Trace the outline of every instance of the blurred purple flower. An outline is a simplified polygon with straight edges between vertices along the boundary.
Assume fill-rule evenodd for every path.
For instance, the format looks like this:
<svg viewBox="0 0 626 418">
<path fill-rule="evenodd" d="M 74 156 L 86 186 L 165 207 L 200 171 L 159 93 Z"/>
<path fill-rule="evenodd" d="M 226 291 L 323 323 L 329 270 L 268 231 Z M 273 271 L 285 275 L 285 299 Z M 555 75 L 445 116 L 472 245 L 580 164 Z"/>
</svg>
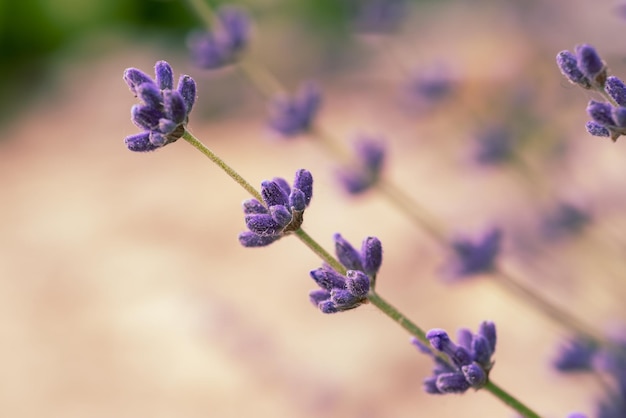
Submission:
<svg viewBox="0 0 626 418">
<path fill-rule="evenodd" d="M 362 193 L 374 186 L 380 177 L 383 166 L 385 154 L 385 148 L 381 140 L 368 137 L 361 137 L 354 143 L 356 162 L 351 166 L 340 169 L 337 174 L 340 183 L 347 192 L 354 195 Z"/>
<path fill-rule="evenodd" d="M 477 162 L 482 165 L 488 166 L 500 164 L 510 160 L 515 151 L 515 146 L 517 141 L 510 128 L 502 125 L 495 125 L 489 127 L 475 137 L 476 147 L 474 153 L 474 157 Z"/>
<path fill-rule="evenodd" d="M 558 370 L 562 372 L 583 371 L 588 371 L 592 369 L 592 360 L 598 349 L 597 344 L 583 337 L 578 336 L 568 340 L 559 348 L 559 352 L 557 356 L 553 361 L 553 366 Z"/>
<path fill-rule="evenodd" d="M 441 329 L 433 329 L 427 332 L 426 337 L 434 349 L 443 353 L 449 358 L 449 363 L 437 356 L 414 337 L 411 342 L 423 353 L 431 355 L 436 363 L 433 372 L 433 376 L 424 380 L 424 388 L 426 392 L 431 394 L 462 393 L 471 387 L 478 390 L 487 383 L 489 373 L 494 364 L 491 358 L 495 352 L 496 342 L 496 334 L 495 323 L 488 321 L 483 321 L 480 326 L 477 334 L 473 334 L 469 329 L 459 329 L 457 337 L 458 345 L 452 342 L 446 332 Z"/>
<path fill-rule="evenodd" d="M 256 199 L 247 199 L 243 204 L 246 225 L 250 231 L 242 232 L 239 236 L 240 243 L 245 247 L 259 247 L 268 245 L 289 233 L 299 229 L 303 221 L 303 214 L 312 197 L 313 178 L 309 171 L 302 169 L 296 172 L 293 187 L 289 186 L 288 182 L 281 178 L 275 178 L 271 181 L 263 181 L 261 193 L 264 203 L 260 202 Z"/>
<path fill-rule="evenodd" d="M 383 33 L 393 31 L 398 25 L 400 21 L 406 14 L 406 0 L 348 0 L 349 13 L 352 18 L 354 26 L 357 31 L 368 33 Z"/>
<path fill-rule="evenodd" d="M 184 133 L 188 118 L 196 97 L 196 83 L 190 76 L 184 75 L 180 77 L 176 90 L 173 90 L 173 72 L 171 67 L 166 61 L 158 61 L 155 66 L 155 80 L 137 68 L 129 68 L 124 71 L 123 78 L 134 95 L 142 100 L 144 104 L 134 105 L 131 109 L 131 120 L 144 132 L 126 137 L 125 142 L 129 150 L 140 152 L 151 151 L 178 140 Z"/>
<path fill-rule="evenodd" d="M 491 228 L 484 235 L 473 241 L 463 237 L 453 240 L 451 244 L 452 250 L 452 258 L 448 264 L 444 267 L 443 272 L 445 277 L 451 279 L 457 279 L 488 272 L 494 269 L 496 259 L 500 251 L 500 245 L 502 234 L 499 228 Z"/>
<path fill-rule="evenodd" d="M 246 13 L 241 9 L 229 6 L 224 6 L 217 10 L 217 24 L 212 31 L 206 32 L 192 32 L 188 38 L 187 42 L 194 64 L 201 68 L 208 69 L 216 69 L 234 63 L 239 55 L 246 47 L 249 39 L 250 25 L 249 19 Z"/>
<path fill-rule="evenodd" d="M 321 93 L 318 87 L 313 83 L 309 82 L 302 85 L 296 94 L 292 97 L 284 96 L 275 97 L 270 104 L 269 111 L 269 127 L 283 137 L 292 137 L 307 131 L 311 126 L 321 104 Z"/>
<path fill-rule="evenodd" d="M 409 81 L 408 89 L 411 96 L 423 105 L 433 105 L 438 103 L 453 93 L 456 87 L 454 81 L 446 68 L 434 67 L 414 74 Z"/>
<path fill-rule="evenodd" d="M 547 214 L 542 221 L 541 226 L 541 232 L 543 237 L 550 240 L 557 240 L 579 232 L 587 225 L 591 222 L 591 216 L 584 210 L 572 204 L 565 202 L 560 202 L 553 211 Z"/>
<path fill-rule="evenodd" d="M 312 303 L 324 313 L 335 313 L 355 308 L 367 301 L 367 295 L 375 280 L 378 271 L 382 263 L 382 243 L 375 237 L 368 237 L 363 240 L 361 251 L 357 250 L 339 234 L 334 234 L 336 255 L 339 261 L 347 269 L 346 276 L 342 275 L 326 264 L 319 268 L 310 272 L 311 276 L 320 288 L 310 292 L 309 297 Z"/>
</svg>

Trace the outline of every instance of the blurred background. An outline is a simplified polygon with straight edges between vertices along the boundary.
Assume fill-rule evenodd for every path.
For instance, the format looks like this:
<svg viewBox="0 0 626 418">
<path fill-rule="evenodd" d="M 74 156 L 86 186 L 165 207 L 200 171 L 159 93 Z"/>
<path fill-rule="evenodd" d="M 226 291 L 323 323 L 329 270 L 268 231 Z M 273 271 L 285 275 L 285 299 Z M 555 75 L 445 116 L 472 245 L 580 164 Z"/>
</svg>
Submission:
<svg viewBox="0 0 626 418">
<path fill-rule="evenodd" d="M 286 141 L 275 138 L 267 127 L 267 102 L 235 67 L 209 71 L 192 67 L 185 44 L 188 33 L 203 26 L 187 2 L 163 0 L 0 0 L 0 371 L 0 417 L 419 417 L 513 417 L 513 412 L 486 391 L 456 396 L 426 396 L 420 382 L 431 374 L 432 362 L 410 345 L 407 333 L 370 305 L 337 315 L 323 315 L 308 302 L 308 292 L 316 287 L 307 273 L 321 262 L 291 236 L 263 249 L 242 249 L 236 237 L 245 227 L 239 205 L 248 195 L 183 140 L 150 154 L 134 154 L 125 148 L 123 138 L 137 132 L 129 117 L 135 100 L 121 76 L 126 67 L 137 67 L 150 74 L 156 60 L 166 59 L 178 74 L 189 74 L 198 82 L 198 97 L 189 125 L 192 132 L 254 185 L 277 175 L 291 180 L 296 169 L 308 168 L 315 177 L 314 197 L 303 227 L 328 250 L 337 231 L 357 247 L 365 236 L 379 236 L 385 252 L 377 290 L 423 328 L 476 329 L 482 320 L 495 320 L 500 334 L 491 378 L 546 417 L 564 417 L 573 410 L 591 414 L 603 391 L 591 375 L 559 375 L 549 366 L 567 332 L 481 274 L 458 283 L 443 282 L 440 274 L 450 256 L 376 192 L 352 198 L 341 190 L 334 175 L 338 167 L 308 136 Z M 579 43 L 594 44 L 614 75 L 626 76 L 626 53 L 620 41 L 626 25 L 619 1 L 391 1 L 385 19 L 372 19 L 368 0 L 251 0 L 233 3 L 246 8 L 254 21 L 249 57 L 269 69 L 292 90 L 303 80 L 316 79 L 325 93 L 318 123 L 347 147 L 358 134 L 383 137 L 388 147 L 385 175 L 435 216 L 446 234 L 476 236 L 495 224 L 505 231 L 500 264 L 531 287 L 598 330 L 617 333 L 623 328 L 626 261 L 626 142 L 592 137 L 584 129 L 586 102 L 595 96 L 568 83 L 555 65 L 554 55 Z M 559 216 L 562 203 L 577 208 L 572 216 Z"/>
</svg>

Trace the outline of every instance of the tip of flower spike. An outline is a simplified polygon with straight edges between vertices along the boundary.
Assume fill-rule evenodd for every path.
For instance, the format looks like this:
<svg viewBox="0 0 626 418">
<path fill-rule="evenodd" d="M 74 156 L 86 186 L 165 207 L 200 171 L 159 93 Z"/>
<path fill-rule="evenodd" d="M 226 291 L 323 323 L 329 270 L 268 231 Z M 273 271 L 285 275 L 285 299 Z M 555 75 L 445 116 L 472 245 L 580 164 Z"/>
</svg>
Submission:
<svg viewBox="0 0 626 418">
<path fill-rule="evenodd" d="M 172 90 L 173 82 L 173 73 L 170 65 L 164 61 L 160 61 L 155 64 L 155 80 L 136 68 L 129 68 L 125 70 L 123 77 L 132 92 L 145 103 L 133 106 L 131 113 L 131 121 L 146 131 L 126 138 L 127 147 L 133 151 L 150 151 L 176 141 L 184 135 L 189 113 L 195 97 L 195 83 L 189 76 L 182 76 L 178 91 Z"/>
</svg>

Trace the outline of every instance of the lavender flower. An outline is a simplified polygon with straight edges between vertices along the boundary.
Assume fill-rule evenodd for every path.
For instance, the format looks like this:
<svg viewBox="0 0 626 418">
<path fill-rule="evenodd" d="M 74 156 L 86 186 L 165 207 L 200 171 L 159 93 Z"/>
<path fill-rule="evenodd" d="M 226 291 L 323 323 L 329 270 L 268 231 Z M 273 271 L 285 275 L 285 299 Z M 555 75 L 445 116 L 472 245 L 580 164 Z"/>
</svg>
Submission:
<svg viewBox="0 0 626 418">
<path fill-rule="evenodd" d="M 195 32 L 190 35 L 187 42 L 193 61 L 198 67 L 206 69 L 216 69 L 234 63 L 239 55 L 246 47 L 248 42 L 250 25 L 248 16 L 243 10 L 233 7 L 224 6 L 217 11 L 217 24 L 212 31 L 206 32 Z"/>
<path fill-rule="evenodd" d="M 558 370 L 562 372 L 567 372 L 588 370 L 592 370 L 592 360 L 598 349 L 597 344 L 583 337 L 578 336 L 569 340 L 561 346 L 558 355 L 553 361 L 553 366 Z"/>
<path fill-rule="evenodd" d="M 591 220 L 590 215 L 582 209 L 572 204 L 565 202 L 560 202 L 553 211 L 546 216 L 543 220 L 541 226 L 542 235 L 546 238 L 552 240 L 556 240 L 581 231 Z"/>
<path fill-rule="evenodd" d="M 412 97 L 417 100 L 418 105 L 431 106 L 440 102 L 454 92 L 455 88 L 455 84 L 453 79 L 446 68 L 440 68 L 443 66 L 436 66 L 413 75 L 409 81 L 408 90 Z"/>
<path fill-rule="evenodd" d="M 431 355 L 435 361 L 434 375 L 424 380 L 424 388 L 427 393 L 435 394 L 456 393 L 462 393 L 471 387 L 475 389 L 480 389 L 486 385 L 489 373 L 494 364 L 491 358 L 495 351 L 496 341 L 496 331 L 494 322 L 485 321 L 480 324 L 478 333 L 474 334 L 468 329 L 460 329 L 457 335 L 458 345 L 452 342 L 446 332 L 441 329 L 433 329 L 426 333 L 426 337 L 434 349 L 443 353 L 449 358 L 448 362 L 437 356 L 427 347 L 414 337 L 411 342 L 423 353 Z"/>
<path fill-rule="evenodd" d="M 586 126 L 589 133 L 595 136 L 610 136 L 614 142 L 622 135 L 626 135 L 626 107 L 618 106 L 616 107 L 607 102 L 600 102 L 592 100 L 588 103 L 587 112 L 592 119 Z M 617 96 L 616 92 L 613 93 Z"/>
<path fill-rule="evenodd" d="M 475 160 L 480 164 L 486 166 L 500 164 L 510 159 L 514 152 L 517 141 L 510 129 L 504 126 L 498 125 L 491 126 L 476 136 L 476 147 L 474 155 Z"/>
<path fill-rule="evenodd" d="M 375 185 L 379 179 L 382 171 L 385 154 L 384 146 L 381 141 L 367 137 L 363 137 L 355 142 L 355 147 L 356 163 L 352 166 L 341 169 L 338 173 L 339 182 L 348 193 L 356 195 L 365 192 Z"/>
<path fill-rule="evenodd" d="M 336 256 L 347 270 L 346 275 L 342 275 L 326 264 L 319 268 L 310 272 L 310 275 L 320 288 L 310 292 L 309 297 L 312 303 L 324 313 L 335 313 L 355 308 L 367 301 L 367 295 L 375 280 L 378 271 L 382 263 L 382 244 L 376 237 L 368 237 L 363 240 L 361 251 L 357 250 L 339 234 L 334 234 Z"/>
<path fill-rule="evenodd" d="M 497 227 L 489 230 L 481 237 L 474 241 L 471 241 L 465 238 L 457 238 L 452 242 L 453 258 L 449 264 L 444 269 L 444 273 L 448 278 L 457 279 L 491 271 L 494 267 L 496 258 L 500 250 L 501 232 Z"/>
<path fill-rule="evenodd" d="M 571 82 L 577 84 L 586 89 L 592 88 L 597 89 L 602 89 L 606 81 L 607 71 L 606 66 L 599 56 L 596 50 L 592 46 L 585 44 L 575 46 L 575 55 L 569 51 L 562 51 L 558 53 L 556 58 L 557 64 L 563 75 Z"/>
<path fill-rule="evenodd" d="M 626 416 L 626 340 L 612 341 L 611 346 L 605 347 L 597 353 L 594 359 L 594 367 L 607 373 L 612 377 L 615 382 L 615 390 L 608 393 L 606 398 L 598 403 L 596 415 L 600 418 L 616 418 Z"/>
<path fill-rule="evenodd" d="M 398 24 L 400 20 L 404 15 L 406 6 L 404 0 L 352 0 L 352 12 L 355 27 L 359 31 L 371 33 L 383 33 L 392 31 Z"/>
<path fill-rule="evenodd" d="M 173 90 L 173 72 L 171 67 L 166 61 L 158 61 L 155 66 L 155 80 L 136 68 L 129 68 L 125 70 L 123 77 L 133 94 L 144 102 L 131 108 L 131 120 L 144 131 L 140 133 L 126 137 L 125 142 L 129 150 L 140 152 L 151 151 L 178 140 L 184 133 L 188 118 L 196 97 L 196 83 L 190 76 L 182 75 L 179 80 L 176 90 Z"/>
<path fill-rule="evenodd" d="M 317 86 L 312 83 L 305 83 L 293 97 L 281 96 L 275 98 L 270 104 L 269 113 L 270 111 L 269 124 L 270 128 L 283 137 L 292 137 L 307 131 L 312 125 L 313 120 L 321 104 L 321 94 Z"/>
<path fill-rule="evenodd" d="M 303 214 L 312 197 L 313 187 L 313 179 L 311 173 L 304 169 L 296 171 L 293 187 L 290 187 L 287 181 L 281 178 L 275 178 L 271 181 L 262 181 L 261 193 L 264 203 L 259 202 L 256 198 L 244 201 L 243 206 L 245 217 L 245 222 L 249 230 L 241 233 L 238 238 L 243 247 L 259 247 L 268 245 L 289 233 L 299 229 L 303 221 Z"/>
</svg>

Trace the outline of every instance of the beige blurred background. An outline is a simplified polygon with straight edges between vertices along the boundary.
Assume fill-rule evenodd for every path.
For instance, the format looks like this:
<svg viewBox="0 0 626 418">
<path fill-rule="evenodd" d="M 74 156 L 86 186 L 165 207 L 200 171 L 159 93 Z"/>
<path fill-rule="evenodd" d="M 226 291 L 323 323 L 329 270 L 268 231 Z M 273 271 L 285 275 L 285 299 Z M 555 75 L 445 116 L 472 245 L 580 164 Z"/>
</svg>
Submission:
<svg viewBox="0 0 626 418">
<path fill-rule="evenodd" d="M 109 31 L 82 41 L 53 60 L 51 84 L 0 130 L 0 417 L 456 417 L 513 417 L 514 413 L 485 391 L 456 396 L 426 396 L 420 382 L 431 373 L 432 363 L 408 344 L 409 336 L 371 305 L 333 316 L 322 315 L 308 301 L 308 292 L 316 287 L 307 274 L 321 262 L 292 236 L 263 249 L 242 249 L 235 238 L 244 227 L 240 206 L 247 194 L 183 141 L 148 155 L 127 152 L 122 138 L 137 131 L 128 118 L 134 99 L 121 79 L 124 68 L 134 66 L 149 72 L 157 59 L 169 60 L 177 74 L 188 73 L 199 82 L 198 103 L 190 122 L 191 131 L 255 185 L 276 175 L 290 179 L 297 168 L 309 168 L 315 177 L 314 199 L 306 214 L 305 229 L 329 250 L 333 233 L 340 232 L 357 246 L 366 235 L 378 236 L 384 245 L 384 264 L 378 279 L 380 293 L 424 328 L 475 328 L 486 318 L 497 322 L 499 339 L 491 378 L 545 416 L 557 418 L 573 411 L 591 412 L 599 390 L 590 376 L 560 376 L 548 369 L 559 339 L 568 334 L 482 276 L 453 286 L 442 282 L 436 274 L 447 256 L 419 230 L 374 194 L 350 200 L 333 183 L 334 164 L 308 138 L 280 144 L 265 129 L 265 103 L 234 69 L 208 74 L 189 66 L 184 53 Z M 412 68 L 426 68 L 430 62 L 445 62 L 463 83 L 463 99 L 479 112 L 498 101 L 497 89 L 510 96 L 514 83 L 529 84 L 545 123 L 538 133 L 562 140 L 570 146 L 567 162 L 548 172 L 544 154 L 536 169 L 566 195 L 581 196 L 605 217 L 597 220 L 586 235 L 549 248 L 530 237 L 531 252 L 520 255 L 516 238 L 505 238 L 502 265 L 589 323 L 608 329 L 623 322 L 624 218 L 618 211 L 624 201 L 626 143 L 590 138 L 584 131 L 586 94 L 564 82 L 553 62 L 555 53 L 584 41 L 596 45 L 618 74 L 624 75 L 624 49 L 613 41 L 626 24 L 611 13 L 612 5 L 569 2 L 535 2 L 524 18 L 524 7 L 450 4 L 414 7 L 398 33 L 389 39 L 363 37 L 353 40 L 365 65 L 352 71 L 334 71 L 321 81 L 327 94 L 319 122 L 345 143 L 358 132 L 384 134 L 391 148 L 386 175 L 439 217 L 448 231 L 473 233 L 492 223 L 503 223 L 506 232 L 522 232 L 530 225 L 535 202 L 516 177 L 505 169 L 482 169 L 471 163 L 464 149 L 470 135 L 467 110 L 451 104 L 426 114 L 412 111 L 402 91 L 403 74 L 388 57 L 387 44 Z M 297 56 L 295 66 L 279 61 L 313 35 L 268 18 L 257 23 L 253 55 L 280 72 L 306 67 L 308 56 Z M 238 96 L 221 112 L 215 98 L 229 98 L 230 88 Z M 316 75 L 290 72 L 287 80 Z"/>
</svg>

